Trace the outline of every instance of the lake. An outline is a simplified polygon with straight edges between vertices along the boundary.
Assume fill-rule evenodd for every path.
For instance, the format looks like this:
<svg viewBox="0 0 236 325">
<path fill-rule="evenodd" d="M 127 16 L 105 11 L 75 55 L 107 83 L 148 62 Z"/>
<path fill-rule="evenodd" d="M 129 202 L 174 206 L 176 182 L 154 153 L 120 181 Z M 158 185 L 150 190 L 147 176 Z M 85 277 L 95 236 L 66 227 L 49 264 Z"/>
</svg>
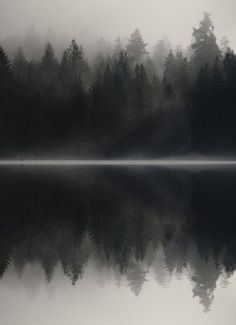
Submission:
<svg viewBox="0 0 236 325">
<path fill-rule="evenodd" d="M 173 324 L 234 325 L 236 288 L 236 169 L 230 167 L 214 168 L 207 166 L 203 168 L 185 168 L 142 166 L 137 167 L 97 166 L 89 167 L 67 166 L 58 168 L 54 166 L 4 167 L 0 169 L 0 311 L 2 325 L 50 325 L 79 324 L 88 325 Z"/>
</svg>

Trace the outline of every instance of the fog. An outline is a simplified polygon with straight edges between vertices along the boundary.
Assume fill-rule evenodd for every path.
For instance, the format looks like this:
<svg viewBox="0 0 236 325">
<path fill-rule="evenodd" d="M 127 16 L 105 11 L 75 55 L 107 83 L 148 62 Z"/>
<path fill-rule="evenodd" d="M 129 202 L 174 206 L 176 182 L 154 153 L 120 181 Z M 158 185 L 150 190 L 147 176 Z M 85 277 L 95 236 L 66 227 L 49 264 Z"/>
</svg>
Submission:
<svg viewBox="0 0 236 325">
<path fill-rule="evenodd" d="M 168 0 L 164 1 L 156 0 L 56 0 L 41 1 L 39 0 L 0 0 L 0 38 L 8 37 L 19 33 L 24 33 L 32 23 L 44 36 L 50 26 L 58 37 L 66 37 L 70 38 L 74 37 L 85 44 L 92 42 L 101 37 L 113 41 L 118 35 L 122 38 L 126 38 L 137 26 L 139 28 L 150 47 L 159 39 L 167 35 L 171 42 L 176 45 L 180 44 L 184 46 L 188 45 L 191 40 L 191 35 L 192 27 L 198 25 L 204 11 L 211 12 L 216 29 L 215 31 L 218 39 L 225 35 L 231 40 L 231 47 L 236 48 L 236 39 L 235 35 L 236 25 L 235 17 L 236 3 L 234 0 Z"/>
<path fill-rule="evenodd" d="M 183 159 L 170 159 L 166 160 L 162 159 L 156 160 L 141 160 L 143 159 L 135 160 L 124 159 L 122 160 L 76 160 L 66 159 L 64 160 L 60 159 L 52 160 L 48 159 L 26 160 L 20 159 L 22 160 L 0 160 L 0 167 L 30 167 L 34 166 L 43 167 L 79 167 L 88 166 L 113 167 L 111 166 L 120 167 L 122 166 L 127 167 L 177 167 L 194 167 L 192 168 L 200 167 L 204 168 L 219 167 L 236 167 L 236 160 L 228 160 L 220 159 L 222 160 L 208 159 L 189 160 Z"/>
</svg>

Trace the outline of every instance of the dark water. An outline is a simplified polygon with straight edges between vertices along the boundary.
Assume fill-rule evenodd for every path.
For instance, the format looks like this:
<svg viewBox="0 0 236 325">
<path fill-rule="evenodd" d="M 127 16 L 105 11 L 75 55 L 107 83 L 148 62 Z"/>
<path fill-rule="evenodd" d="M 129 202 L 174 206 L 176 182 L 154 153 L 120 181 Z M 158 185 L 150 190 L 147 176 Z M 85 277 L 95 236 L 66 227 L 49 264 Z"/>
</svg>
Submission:
<svg viewBox="0 0 236 325">
<path fill-rule="evenodd" d="M 158 290 L 160 301 L 167 290 L 178 290 L 171 294 L 176 296 L 177 301 L 188 292 L 187 303 L 199 306 L 198 313 L 214 313 L 214 300 L 219 286 L 231 290 L 228 295 L 219 293 L 220 306 L 232 304 L 231 295 L 236 296 L 234 274 L 236 263 L 236 171 L 228 169 L 208 170 L 185 170 L 149 168 L 117 168 L 68 168 L 56 170 L 52 168 L 2 169 L 0 174 L 0 296 L 6 295 L 10 301 L 21 286 L 31 292 L 36 299 L 40 293 L 39 286 L 54 287 L 50 300 L 57 299 L 57 287 L 64 283 L 65 288 L 80 288 L 85 281 L 84 293 L 86 297 L 98 290 L 99 300 L 110 294 L 113 300 L 124 290 L 129 297 L 128 305 L 139 299 L 150 302 L 156 299 L 153 293 L 145 294 L 145 290 Z M 96 324 L 117 324 L 116 316 L 108 321 L 100 315 Z M 5 312 L 5 325 L 15 324 L 10 313 Z M 174 278 L 178 282 L 180 278 L 185 278 L 178 289 L 173 289 L 171 284 Z M 38 324 L 61 324 L 58 320 L 52 319 Z M 91 279 L 97 278 L 99 288 L 95 289 Z M 91 324 L 92 320 L 85 317 L 82 324 Z M 213 320 L 205 319 L 202 324 L 213 324 Z M 50 319 L 44 306 L 42 311 L 46 316 L 46 321 Z M 22 316 L 26 325 L 33 321 Z M 168 324 L 172 321 L 163 318 L 163 324 Z M 86 304 L 87 298 L 80 297 L 82 303 Z M 112 285 L 116 285 L 117 289 L 113 293 Z M 227 312 L 222 306 L 221 315 Z M 153 321 L 146 324 L 157 324 Z M 97 302 L 89 302 L 90 306 Z M 184 319 L 180 324 L 186 324 Z M 61 306 L 64 302 L 56 303 Z M 77 317 L 73 316 L 72 323 Z"/>
</svg>

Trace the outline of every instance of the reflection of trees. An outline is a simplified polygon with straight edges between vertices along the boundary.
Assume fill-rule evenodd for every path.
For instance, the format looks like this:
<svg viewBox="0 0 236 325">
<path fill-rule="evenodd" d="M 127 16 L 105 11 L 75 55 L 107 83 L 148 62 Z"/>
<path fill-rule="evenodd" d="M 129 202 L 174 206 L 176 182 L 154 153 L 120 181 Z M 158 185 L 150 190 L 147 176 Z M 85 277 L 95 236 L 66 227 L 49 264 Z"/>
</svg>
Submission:
<svg viewBox="0 0 236 325">
<path fill-rule="evenodd" d="M 203 304 L 205 312 L 209 311 L 214 298 L 214 292 L 216 288 L 216 283 L 218 280 L 221 272 L 217 267 L 215 261 L 211 258 L 207 260 L 201 258 L 198 252 L 195 252 L 192 258 L 192 265 L 193 274 L 191 279 L 194 284 L 193 293 L 193 297 L 199 297 L 201 305 Z"/>
<path fill-rule="evenodd" d="M 164 287 L 168 287 L 169 281 L 170 283 L 171 276 L 170 272 L 168 272 L 166 265 L 164 252 L 163 249 L 159 249 L 155 254 L 154 257 L 153 264 L 152 268 L 154 273 L 154 276 L 159 285 L 163 286 Z"/>
<path fill-rule="evenodd" d="M 131 263 L 131 264 L 127 270 L 126 278 L 127 278 L 129 285 L 133 293 L 137 296 L 138 296 L 146 280 L 145 278 L 147 271 L 143 270 L 142 266 L 140 264 L 136 263 Z"/>
<path fill-rule="evenodd" d="M 187 268 L 191 270 L 191 280 L 193 284 L 193 295 L 198 297 L 207 312 L 214 298 L 216 283 L 221 276 L 226 284 L 228 276 L 234 272 L 236 258 L 235 253 L 236 241 L 234 233 L 234 197 L 225 197 L 225 193 L 234 193 L 236 186 L 231 176 L 220 180 L 220 190 L 213 178 L 209 180 L 204 173 L 197 176 L 162 170 L 144 174 L 122 173 L 107 171 L 106 175 L 97 173 L 87 181 L 85 175 L 81 184 L 81 175 L 77 178 L 65 178 L 63 182 L 52 175 L 48 183 L 48 178 L 24 176 L 19 174 L 14 175 L 14 181 L 6 176 L 1 176 L 0 201 L 0 276 L 2 277 L 11 262 L 15 265 L 17 271 L 21 275 L 26 264 L 40 263 L 44 270 L 47 281 L 51 281 L 56 266 L 61 265 L 64 273 L 74 284 L 83 277 L 87 263 L 91 258 L 99 269 L 106 268 L 111 269 L 118 285 L 125 278 L 131 290 L 138 296 L 144 284 L 147 272 L 152 271 L 157 281 L 166 287 L 172 273 L 182 274 Z M 192 181 L 193 187 L 189 192 L 189 185 Z M 213 206 L 217 201 L 217 209 Z"/>
<path fill-rule="evenodd" d="M 70 278 L 73 285 L 77 282 L 77 280 L 82 278 L 83 276 L 84 268 L 90 255 L 90 246 L 86 239 L 86 238 L 82 241 L 78 241 L 76 237 L 73 242 L 73 239 L 68 242 L 69 243 L 65 245 L 66 251 L 64 249 L 64 253 L 62 257 L 61 255 L 61 261 L 62 265 L 65 275 L 66 275 Z"/>
<path fill-rule="evenodd" d="M 4 228 L 0 228 L 0 277 L 1 279 L 8 268 L 11 262 L 12 258 L 11 259 L 12 253 L 12 249 L 10 243 L 8 239 L 8 235 Z"/>
<path fill-rule="evenodd" d="M 2 249 L 1 247 L 0 256 L 0 277 L 1 279 L 10 264 L 11 260 L 11 258 L 4 250 L 4 246 Z"/>
</svg>

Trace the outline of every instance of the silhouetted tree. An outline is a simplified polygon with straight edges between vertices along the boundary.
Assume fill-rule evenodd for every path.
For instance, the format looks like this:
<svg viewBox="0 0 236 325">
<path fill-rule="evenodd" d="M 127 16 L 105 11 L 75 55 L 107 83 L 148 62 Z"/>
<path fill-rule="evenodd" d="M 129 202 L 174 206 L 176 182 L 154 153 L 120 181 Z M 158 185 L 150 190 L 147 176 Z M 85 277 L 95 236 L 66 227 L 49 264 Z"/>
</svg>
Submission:
<svg viewBox="0 0 236 325">
<path fill-rule="evenodd" d="M 62 58 L 60 69 L 60 75 L 62 80 L 65 85 L 69 88 L 73 87 L 78 81 L 80 78 L 83 82 L 87 82 L 87 79 L 89 70 L 87 62 L 84 56 L 84 52 L 82 47 L 77 44 L 75 40 L 72 40 L 71 44 L 70 45 L 65 51 Z"/>
<path fill-rule="evenodd" d="M 155 65 L 157 73 L 158 74 L 160 78 L 162 78 L 164 73 L 166 60 L 169 52 L 170 54 L 171 46 L 167 38 L 166 38 L 157 42 L 157 43 L 154 48 L 153 59 L 153 61 Z"/>
<path fill-rule="evenodd" d="M 214 34 L 214 27 L 212 22 L 210 18 L 210 14 L 204 12 L 204 17 L 200 24 L 199 28 L 195 29 L 194 27 L 193 36 L 194 40 L 192 44 L 193 55 L 192 56 L 192 61 L 194 72 L 198 72 L 205 64 L 208 64 L 211 68 L 215 61 L 216 57 L 220 55 L 220 51 L 216 41 L 216 38 Z"/>
<path fill-rule="evenodd" d="M 121 37 L 117 37 L 117 39 L 115 41 L 114 53 L 115 55 L 119 55 L 122 50 L 123 52 L 123 47 L 122 42 L 120 38 Z"/>
<path fill-rule="evenodd" d="M 52 47 L 51 43 L 47 43 L 44 54 L 41 60 L 41 70 L 45 77 L 49 79 L 54 79 L 57 77 L 58 73 L 58 64 L 53 47 Z"/>
<path fill-rule="evenodd" d="M 189 69 L 189 67 L 187 59 L 184 57 L 182 52 L 177 52 L 176 57 L 176 66 L 177 72 L 176 83 L 176 87 L 180 93 L 187 95 L 185 93 L 188 89 L 190 84 Z"/>
<path fill-rule="evenodd" d="M 164 74 L 163 79 L 163 83 L 165 95 L 169 98 L 175 96 L 175 87 L 177 76 L 177 65 L 176 58 L 172 51 L 171 50 L 166 59 Z"/>
<path fill-rule="evenodd" d="M 141 63 L 143 59 L 147 53 L 146 49 L 147 43 L 144 42 L 143 38 L 138 29 L 136 29 L 131 35 L 129 39 L 128 38 L 128 43 L 126 49 L 129 56 L 131 60 L 131 62 L 137 63 Z"/>
<path fill-rule="evenodd" d="M 15 55 L 13 62 L 12 68 L 14 77 L 22 86 L 22 84 L 24 85 L 26 81 L 27 77 L 27 74 L 28 62 L 25 57 L 25 55 L 22 49 L 23 48 L 19 48 Z"/>
<path fill-rule="evenodd" d="M 143 287 L 143 286 L 146 281 L 145 277 L 147 272 L 142 269 L 139 264 L 131 264 L 130 268 L 129 268 L 126 276 L 129 283 L 129 285 L 133 293 L 137 296 L 138 296 Z"/>
<path fill-rule="evenodd" d="M 0 92 L 1 96 L 3 96 L 5 91 L 7 91 L 11 81 L 12 81 L 12 77 L 10 61 L 8 57 L 2 48 L 1 46 L 0 49 Z"/>
<path fill-rule="evenodd" d="M 230 49 L 230 42 L 226 36 L 223 36 L 220 41 L 220 50 L 223 55 L 225 55 Z"/>
<path fill-rule="evenodd" d="M 145 69 L 143 64 L 139 65 L 136 65 L 134 73 L 133 85 L 134 89 L 133 98 L 135 100 L 134 105 L 135 109 L 142 110 L 150 108 L 151 94 L 151 87 L 147 77 Z"/>
</svg>

